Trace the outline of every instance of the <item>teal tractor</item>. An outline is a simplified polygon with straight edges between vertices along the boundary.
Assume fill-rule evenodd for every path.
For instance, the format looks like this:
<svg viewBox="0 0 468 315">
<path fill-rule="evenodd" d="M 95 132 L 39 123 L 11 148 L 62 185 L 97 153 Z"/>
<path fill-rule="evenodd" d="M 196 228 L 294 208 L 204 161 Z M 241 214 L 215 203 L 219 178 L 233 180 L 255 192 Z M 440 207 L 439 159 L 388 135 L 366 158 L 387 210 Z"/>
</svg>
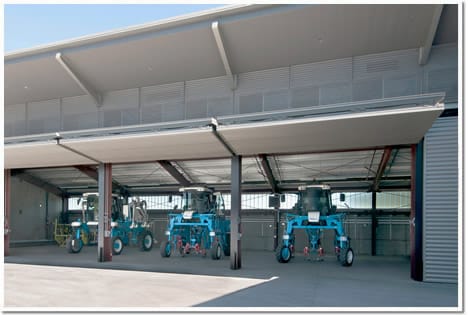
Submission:
<svg viewBox="0 0 468 315">
<path fill-rule="evenodd" d="M 182 256 L 192 253 L 199 254 L 205 258 L 208 254 L 212 259 L 217 260 L 221 258 L 222 252 L 226 256 L 230 256 L 230 220 L 226 219 L 224 211 L 224 201 L 220 193 L 214 193 L 211 189 L 204 187 L 187 187 L 179 189 L 183 194 L 183 208 L 181 213 L 177 213 L 169 214 L 169 221 L 168 228 L 166 232 L 167 240 L 161 243 L 160 251 L 161 257 L 170 257 L 172 252 L 177 252 Z"/>
<path fill-rule="evenodd" d="M 95 245 L 98 241 L 98 219 L 99 197 L 98 193 L 93 192 L 91 193 L 84 193 L 78 201 L 81 205 L 81 218 L 79 218 L 75 221 L 71 223 L 72 232 L 66 241 L 66 248 L 69 253 L 79 253 L 84 245 Z M 113 194 L 112 197 L 112 217 L 116 216 L 122 207 L 123 203 L 123 199 L 117 195 Z"/>
<path fill-rule="evenodd" d="M 150 226 L 147 211 L 147 205 L 145 200 L 140 200 L 138 196 L 132 199 L 129 205 L 124 205 L 122 211 L 119 215 L 113 218 L 111 234 L 112 242 L 112 251 L 114 255 L 120 255 L 124 247 L 130 245 L 130 244 L 138 246 L 143 251 L 151 251 L 153 244 L 153 236 L 150 230 Z"/>
<path fill-rule="evenodd" d="M 319 257 L 323 256 L 323 248 L 321 242 L 322 230 L 335 230 L 335 236 L 334 243 L 337 260 L 344 266 L 352 266 L 354 259 L 354 254 L 350 242 L 350 238 L 346 235 L 343 224 L 344 217 L 344 213 L 336 213 L 336 206 L 332 206 L 331 199 L 331 193 L 329 185 L 307 185 L 299 187 L 298 200 L 297 204 L 293 207 L 293 213 L 286 213 L 286 226 L 284 232 L 282 241 L 276 250 L 276 257 L 279 263 L 288 263 L 293 256 L 295 239 L 295 231 L 299 229 L 305 230 L 308 237 L 309 245 L 304 250 L 304 254 L 309 255 L 313 252 L 317 253 Z"/>
</svg>

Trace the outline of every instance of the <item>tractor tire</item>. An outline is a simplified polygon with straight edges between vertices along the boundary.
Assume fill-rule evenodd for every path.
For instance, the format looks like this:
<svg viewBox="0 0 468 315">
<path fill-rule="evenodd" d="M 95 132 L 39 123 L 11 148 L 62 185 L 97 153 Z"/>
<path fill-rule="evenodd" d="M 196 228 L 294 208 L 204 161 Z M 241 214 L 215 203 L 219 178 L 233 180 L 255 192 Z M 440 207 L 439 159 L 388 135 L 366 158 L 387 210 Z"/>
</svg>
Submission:
<svg viewBox="0 0 468 315">
<path fill-rule="evenodd" d="M 149 231 L 145 231 L 138 237 L 140 248 L 143 251 L 149 251 L 152 249 L 153 243 L 153 237 L 151 232 Z"/>
<path fill-rule="evenodd" d="M 277 247 L 276 252 L 276 258 L 279 263 L 288 263 L 292 256 L 291 249 L 287 246 L 281 245 Z"/>
<path fill-rule="evenodd" d="M 352 248 L 348 248 L 340 251 L 339 260 L 342 266 L 346 267 L 350 267 L 353 263 L 354 259 L 354 254 Z"/>
<path fill-rule="evenodd" d="M 225 242 L 225 246 L 223 248 L 224 255 L 228 257 L 230 256 L 230 233 L 226 233 Z"/>
<path fill-rule="evenodd" d="M 211 258 L 214 260 L 218 260 L 221 258 L 222 250 L 221 246 L 218 241 L 214 241 L 210 250 Z"/>
<path fill-rule="evenodd" d="M 66 246 L 69 253 L 79 253 L 81 250 L 83 246 L 83 243 L 81 239 L 71 238 L 71 237 L 67 239 L 67 242 Z"/>
<path fill-rule="evenodd" d="M 169 242 L 168 241 L 164 241 L 161 245 L 160 249 L 160 253 L 162 257 L 170 257 L 171 253 L 171 246 Z"/>
<path fill-rule="evenodd" d="M 120 237 L 117 236 L 112 238 L 112 251 L 113 255 L 120 255 L 122 251 L 124 246 L 123 242 Z"/>
</svg>

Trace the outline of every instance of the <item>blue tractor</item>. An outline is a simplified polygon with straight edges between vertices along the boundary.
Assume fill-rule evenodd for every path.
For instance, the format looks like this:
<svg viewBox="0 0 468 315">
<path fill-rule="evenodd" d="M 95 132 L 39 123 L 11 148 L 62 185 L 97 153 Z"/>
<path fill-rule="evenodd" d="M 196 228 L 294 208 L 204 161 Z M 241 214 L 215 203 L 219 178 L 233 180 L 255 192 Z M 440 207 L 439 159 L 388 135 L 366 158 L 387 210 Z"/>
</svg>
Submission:
<svg viewBox="0 0 468 315">
<path fill-rule="evenodd" d="M 79 253 L 84 245 L 93 245 L 97 244 L 98 238 L 98 217 L 99 197 L 98 193 L 95 192 L 91 193 L 84 193 L 78 201 L 81 205 L 81 218 L 79 218 L 75 221 L 71 223 L 72 233 L 66 241 L 66 248 L 69 253 Z M 116 216 L 122 207 L 123 199 L 113 193 L 112 198 L 112 217 Z"/>
<path fill-rule="evenodd" d="M 182 213 L 173 214 L 169 214 L 169 218 L 168 228 L 166 232 L 167 240 L 161 243 L 160 251 L 161 257 L 169 257 L 172 252 L 177 252 L 182 256 L 192 253 L 199 254 L 204 257 L 210 255 L 212 259 L 217 260 L 221 258 L 222 252 L 226 256 L 230 256 L 230 220 L 226 219 L 224 211 L 224 202 L 220 193 L 214 193 L 211 189 L 204 187 L 186 187 L 178 190 L 183 193 L 183 206 Z"/>
<path fill-rule="evenodd" d="M 153 236 L 150 230 L 150 226 L 148 218 L 146 201 L 140 201 L 139 196 L 133 199 L 129 205 L 124 205 L 122 210 L 117 217 L 113 217 L 111 234 L 112 242 L 112 251 L 114 255 L 120 255 L 124 247 L 131 244 L 136 245 L 143 251 L 151 251 L 153 244 Z"/>
<path fill-rule="evenodd" d="M 300 229 L 306 230 L 310 246 L 304 249 L 304 254 L 308 255 L 312 252 L 316 252 L 320 258 L 323 254 L 323 249 L 321 243 L 321 235 L 323 230 L 335 230 L 335 238 L 334 242 L 337 259 L 343 266 L 351 266 L 354 260 L 354 254 L 350 244 L 350 239 L 346 234 L 343 225 L 344 213 L 336 213 L 336 206 L 332 206 L 331 201 L 331 193 L 329 185 L 307 185 L 299 187 L 298 201 L 293 210 L 294 213 L 286 213 L 286 225 L 282 241 L 276 250 L 276 257 L 279 263 L 288 263 L 293 255 L 295 238 L 294 231 Z"/>
</svg>

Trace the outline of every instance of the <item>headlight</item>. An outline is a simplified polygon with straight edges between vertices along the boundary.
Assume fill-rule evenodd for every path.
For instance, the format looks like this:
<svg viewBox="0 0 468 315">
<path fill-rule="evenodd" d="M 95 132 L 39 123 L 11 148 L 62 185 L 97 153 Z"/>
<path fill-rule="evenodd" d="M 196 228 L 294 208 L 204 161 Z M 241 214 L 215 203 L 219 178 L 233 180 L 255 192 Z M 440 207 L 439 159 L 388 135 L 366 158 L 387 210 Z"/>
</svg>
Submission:
<svg viewBox="0 0 468 315">
<path fill-rule="evenodd" d="M 116 222 L 111 222 L 111 227 L 117 227 L 118 225 L 118 223 Z"/>
<path fill-rule="evenodd" d="M 168 236 L 170 235 L 170 231 L 165 231 L 165 235 Z"/>
<path fill-rule="evenodd" d="M 215 236 L 215 232 L 214 231 L 210 231 L 212 232 L 209 232 L 209 236 L 214 237 Z"/>
<path fill-rule="evenodd" d="M 289 238 L 290 238 L 288 234 L 284 234 L 286 235 L 283 235 L 283 239 L 285 240 L 289 240 Z"/>
</svg>

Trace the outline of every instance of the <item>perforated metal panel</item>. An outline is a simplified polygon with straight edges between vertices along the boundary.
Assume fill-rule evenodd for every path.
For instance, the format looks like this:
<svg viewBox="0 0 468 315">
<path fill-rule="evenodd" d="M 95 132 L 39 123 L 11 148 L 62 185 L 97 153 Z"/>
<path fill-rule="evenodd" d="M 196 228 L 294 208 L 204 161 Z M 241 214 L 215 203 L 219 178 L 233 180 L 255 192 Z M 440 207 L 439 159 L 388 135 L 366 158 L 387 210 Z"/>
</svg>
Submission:
<svg viewBox="0 0 468 315">
<path fill-rule="evenodd" d="M 186 107 L 186 118 L 189 119 L 202 118 L 207 117 L 207 102 L 206 98 L 201 98 L 199 99 L 195 99 L 187 100 Z"/>
<path fill-rule="evenodd" d="M 272 111 L 276 110 L 287 109 L 289 106 L 289 91 L 285 89 L 282 90 L 265 92 L 263 97 L 264 107 L 264 111 Z"/>
<path fill-rule="evenodd" d="M 218 117 L 225 115 L 230 115 L 234 113 L 233 91 L 231 89 L 231 81 L 225 76 L 219 77 L 198 80 L 186 81 L 186 119 L 209 117 L 214 116 Z"/>
<path fill-rule="evenodd" d="M 37 134 L 49 132 L 55 132 L 60 130 L 60 103 L 58 99 L 39 102 L 32 102 L 27 104 L 28 130 L 28 134 Z"/>
<path fill-rule="evenodd" d="M 355 80 L 353 83 L 353 101 L 358 101 L 376 99 L 380 99 L 383 95 L 383 91 L 382 78 L 378 77 L 375 77 L 371 79 L 359 80 Z"/>
<path fill-rule="evenodd" d="M 384 78 L 383 87 L 384 85 L 384 97 L 394 97 L 412 95 L 420 94 L 421 90 L 420 77 L 416 74 L 411 74 L 407 75 L 398 75 Z"/>
<path fill-rule="evenodd" d="M 426 73 L 427 91 L 429 93 L 441 91 L 445 91 L 447 99 L 453 99 L 457 97 L 458 90 L 457 79 L 457 68 L 446 68 L 444 69 L 438 69 L 430 70 Z"/>
<path fill-rule="evenodd" d="M 168 117 L 166 107 L 169 107 L 171 104 L 177 106 L 182 107 L 182 113 L 179 115 L 183 116 L 184 92 L 184 82 L 177 82 L 179 83 L 161 85 L 141 88 L 140 95 L 141 99 L 142 123 L 152 123 L 165 121 L 172 117 Z M 163 106 L 165 110 L 164 118 L 163 115 Z"/>
<path fill-rule="evenodd" d="M 306 107 L 314 106 L 319 104 L 319 87 L 309 86 L 294 88 L 291 91 L 291 107 L 295 108 Z"/>
<path fill-rule="evenodd" d="M 429 282 L 437 282 L 456 283 L 458 278 L 458 157 L 457 116 L 447 118 L 439 118 L 425 136 L 424 151 L 424 177 L 423 210 L 423 280 Z"/>
<path fill-rule="evenodd" d="M 105 127 L 119 126 L 130 125 L 139 123 L 138 93 L 138 89 L 130 89 L 128 90 L 124 90 L 114 91 L 104 94 L 104 99 L 102 109 L 102 126 Z"/>
<path fill-rule="evenodd" d="M 351 83 L 340 83 L 336 84 L 331 84 L 324 86 L 320 87 L 320 99 L 319 101 L 321 105 L 341 103 L 350 102 L 352 99 L 352 87 Z"/>
<path fill-rule="evenodd" d="M 5 137 L 18 136 L 26 134 L 26 104 L 17 104 L 15 105 L 4 106 L 4 127 Z"/>
<path fill-rule="evenodd" d="M 78 130 L 85 129 L 98 128 L 99 117 L 98 113 L 98 109 L 96 105 L 93 101 L 91 97 L 87 95 L 72 97 L 62 99 L 62 110 L 63 130 Z"/>
<path fill-rule="evenodd" d="M 265 90 L 287 88 L 289 87 L 289 68 L 277 68 L 275 69 L 271 69 L 246 73 L 239 74 L 238 79 L 238 91 L 242 93 L 243 91 L 260 90 Z"/>
<path fill-rule="evenodd" d="M 376 76 L 382 76 L 391 75 L 408 72 L 415 72 L 419 70 L 418 57 L 418 49 L 412 49 L 410 50 L 405 50 L 388 52 L 377 54 L 367 55 L 355 57 L 353 61 L 353 78 L 358 80 L 372 78 Z"/>
<path fill-rule="evenodd" d="M 208 117 L 218 117 L 226 115 L 231 115 L 234 113 L 233 94 L 226 96 L 213 97 L 208 99 L 207 101 L 207 105 Z"/>
<path fill-rule="evenodd" d="M 262 93 L 251 93 L 253 94 L 239 95 L 238 98 L 238 112 L 241 114 L 259 112 L 263 111 L 263 97 Z"/>
<path fill-rule="evenodd" d="M 351 81 L 353 76 L 352 72 L 353 68 L 352 58 L 342 59 L 322 62 L 291 66 L 291 87 L 300 87 L 314 85 L 320 85 L 338 82 Z"/>
</svg>

